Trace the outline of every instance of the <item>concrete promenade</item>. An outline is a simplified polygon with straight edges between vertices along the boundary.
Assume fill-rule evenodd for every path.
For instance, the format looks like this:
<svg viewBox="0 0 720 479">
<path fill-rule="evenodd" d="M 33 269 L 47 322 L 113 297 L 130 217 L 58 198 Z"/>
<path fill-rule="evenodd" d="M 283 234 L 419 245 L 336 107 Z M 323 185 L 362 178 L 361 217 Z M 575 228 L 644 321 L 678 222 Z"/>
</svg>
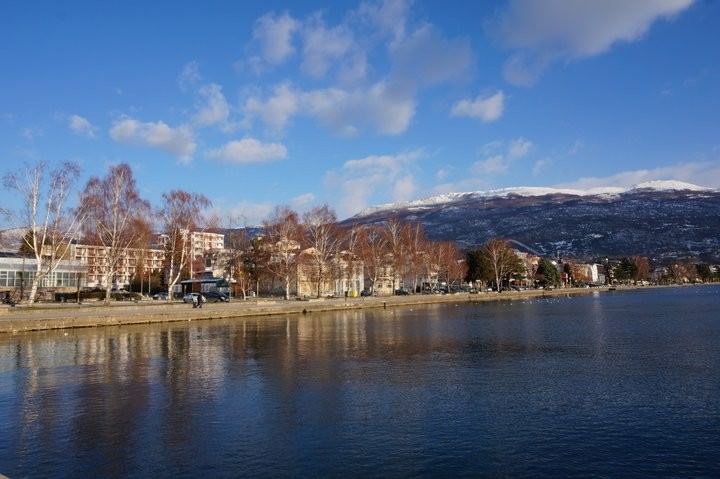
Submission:
<svg viewBox="0 0 720 479">
<path fill-rule="evenodd" d="M 100 303 L 74 304 L 52 304 L 31 306 L 4 307 L 0 312 L 0 334 L 4 334 L 57 329 L 202 320 L 278 315 L 305 314 L 332 311 L 397 307 L 429 304 L 479 302 L 503 300 L 517 300 L 549 296 L 565 296 L 573 294 L 589 294 L 608 291 L 608 288 L 593 288 L 589 289 L 569 288 L 552 290 L 533 290 L 514 292 L 469 294 L 465 293 L 442 295 L 420 295 L 356 298 L 314 299 L 304 301 L 276 299 L 254 299 L 246 301 L 237 300 L 229 303 L 208 303 L 201 309 L 194 309 L 191 305 L 177 302 L 171 303 L 148 301 L 137 303 L 115 303 L 107 306 Z M 627 287 L 620 290 L 647 289 Z"/>
</svg>

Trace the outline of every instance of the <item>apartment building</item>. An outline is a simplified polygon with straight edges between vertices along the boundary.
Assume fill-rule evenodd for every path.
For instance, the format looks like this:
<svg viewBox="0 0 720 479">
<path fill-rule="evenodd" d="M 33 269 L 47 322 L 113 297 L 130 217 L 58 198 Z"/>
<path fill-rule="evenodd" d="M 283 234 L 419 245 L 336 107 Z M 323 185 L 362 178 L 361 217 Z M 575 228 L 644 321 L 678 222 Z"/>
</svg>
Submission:
<svg viewBox="0 0 720 479">
<path fill-rule="evenodd" d="M 207 251 L 213 250 L 218 251 L 224 249 L 224 234 L 209 232 L 191 232 L 190 237 L 191 251 L 193 259 L 203 255 Z M 159 246 L 164 247 L 169 240 L 169 234 L 161 233 L 156 236 L 156 241 Z"/>
<path fill-rule="evenodd" d="M 128 285 L 133 278 L 141 271 L 145 274 L 162 270 L 165 253 L 163 249 L 145 248 L 127 248 L 122 251 L 121 256 L 112 280 L 114 285 L 121 287 Z M 108 257 L 108 248 L 99 245 L 77 244 L 71 250 L 71 256 L 86 268 L 86 283 L 88 287 L 106 287 L 105 280 L 109 271 Z"/>
</svg>

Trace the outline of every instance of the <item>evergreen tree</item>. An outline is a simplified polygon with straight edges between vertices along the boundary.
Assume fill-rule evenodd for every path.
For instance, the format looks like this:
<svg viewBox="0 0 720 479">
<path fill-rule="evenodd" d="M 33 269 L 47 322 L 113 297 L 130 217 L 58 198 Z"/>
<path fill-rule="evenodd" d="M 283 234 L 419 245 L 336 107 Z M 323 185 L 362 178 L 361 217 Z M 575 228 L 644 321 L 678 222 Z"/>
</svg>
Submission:
<svg viewBox="0 0 720 479">
<path fill-rule="evenodd" d="M 705 264 L 697 264 L 696 267 L 697 274 L 703 281 L 707 281 L 711 279 L 712 275 L 712 273 L 709 265 Z"/>
<path fill-rule="evenodd" d="M 626 281 L 634 279 L 636 276 L 637 271 L 637 267 L 633 258 L 623 257 L 620 262 L 620 263 L 615 269 L 615 278 L 621 281 Z"/>
<path fill-rule="evenodd" d="M 536 273 L 536 277 L 540 277 L 539 281 L 541 285 L 546 286 L 556 286 L 560 284 L 560 275 L 556 267 L 550 260 L 546 258 L 542 258 L 539 262 L 538 267 Z"/>
<path fill-rule="evenodd" d="M 472 250 L 467 253 L 466 259 L 468 270 L 466 276 L 466 282 L 472 282 L 479 281 L 485 284 L 492 281 L 493 275 L 492 268 L 487 259 L 481 250 Z"/>
</svg>

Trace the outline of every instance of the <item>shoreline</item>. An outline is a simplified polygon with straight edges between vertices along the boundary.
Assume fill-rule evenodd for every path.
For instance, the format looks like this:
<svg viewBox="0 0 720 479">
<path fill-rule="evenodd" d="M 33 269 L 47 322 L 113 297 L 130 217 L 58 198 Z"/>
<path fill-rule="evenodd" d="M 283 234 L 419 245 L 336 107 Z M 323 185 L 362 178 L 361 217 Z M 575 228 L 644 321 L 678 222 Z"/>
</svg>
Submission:
<svg viewBox="0 0 720 479">
<path fill-rule="evenodd" d="M 583 295 L 598 293 L 609 293 L 685 286 L 674 285 L 670 286 L 635 286 L 619 287 L 614 292 L 606 288 L 572 288 L 548 290 L 531 290 L 515 292 L 469 294 L 465 293 L 442 295 L 417 295 L 357 298 L 312 299 L 301 301 L 264 299 L 207 304 L 201 309 L 194 309 L 187 303 L 163 303 L 99 305 L 56 305 L 8 308 L 0 314 L 0 334 L 13 334 L 36 331 L 128 325 L 179 322 L 286 315 L 301 315 L 335 311 L 403 307 L 422 305 L 452 303 L 479 303 L 491 301 L 508 301 L 547 297 Z"/>
</svg>

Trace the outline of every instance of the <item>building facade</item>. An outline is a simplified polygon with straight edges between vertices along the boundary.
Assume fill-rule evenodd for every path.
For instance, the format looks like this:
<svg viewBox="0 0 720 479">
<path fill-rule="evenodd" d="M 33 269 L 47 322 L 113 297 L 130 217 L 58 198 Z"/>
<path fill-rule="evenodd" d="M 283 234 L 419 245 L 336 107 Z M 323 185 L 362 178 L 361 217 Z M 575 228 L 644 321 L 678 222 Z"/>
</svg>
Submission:
<svg viewBox="0 0 720 479">
<path fill-rule="evenodd" d="M 111 278 L 112 284 L 118 288 L 126 286 L 141 272 L 145 274 L 160 271 L 163 267 L 165 251 L 161 249 L 146 248 L 125 248 L 122 252 L 116 269 Z M 86 268 L 86 285 L 90 287 L 105 288 L 110 266 L 108 262 L 108 248 L 96 245 L 78 244 L 71 248 L 71 256 L 78 262 Z"/>
<path fill-rule="evenodd" d="M 0 293 L 10 292 L 18 298 L 27 296 L 30 290 L 36 274 L 37 262 L 35 258 L 9 252 L 0 252 Z M 44 276 L 39 284 L 38 297 L 51 295 L 55 293 L 74 292 L 79 287 L 85 287 L 85 266 L 75 259 L 60 261 L 55 270 Z"/>
<path fill-rule="evenodd" d="M 362 261 L 360 261 L 349 252 L 341 252 L 335 255 L 324 265 L 322 275 L 320 275 L 318 266 L 312 259 L 312 248 L 300 252 L 301 259 L 297 264 L 296 285 L 294 294 L 298 296 L 306 296 L 310 297 L 317 296 L 319 285 L 320 296 L 333 296 L 340 297 L 344 296 L 355 297 L 359 296 L 364 284 L 364 269 Z"/>
<path fill-rule="evenodd" d="M 190 247 L 191 257 L 194 259 L 203 255 L 206 251 L 213 250 L 221 250 L 225 248 L 224 234 L 209 232 L 192 232 L 190 235 Z M 156 235 L 156 242 L 161 247 L 165 247 L 165 246 L 169 240 L 169 236 L 163 232 Z"/>
</svg>

